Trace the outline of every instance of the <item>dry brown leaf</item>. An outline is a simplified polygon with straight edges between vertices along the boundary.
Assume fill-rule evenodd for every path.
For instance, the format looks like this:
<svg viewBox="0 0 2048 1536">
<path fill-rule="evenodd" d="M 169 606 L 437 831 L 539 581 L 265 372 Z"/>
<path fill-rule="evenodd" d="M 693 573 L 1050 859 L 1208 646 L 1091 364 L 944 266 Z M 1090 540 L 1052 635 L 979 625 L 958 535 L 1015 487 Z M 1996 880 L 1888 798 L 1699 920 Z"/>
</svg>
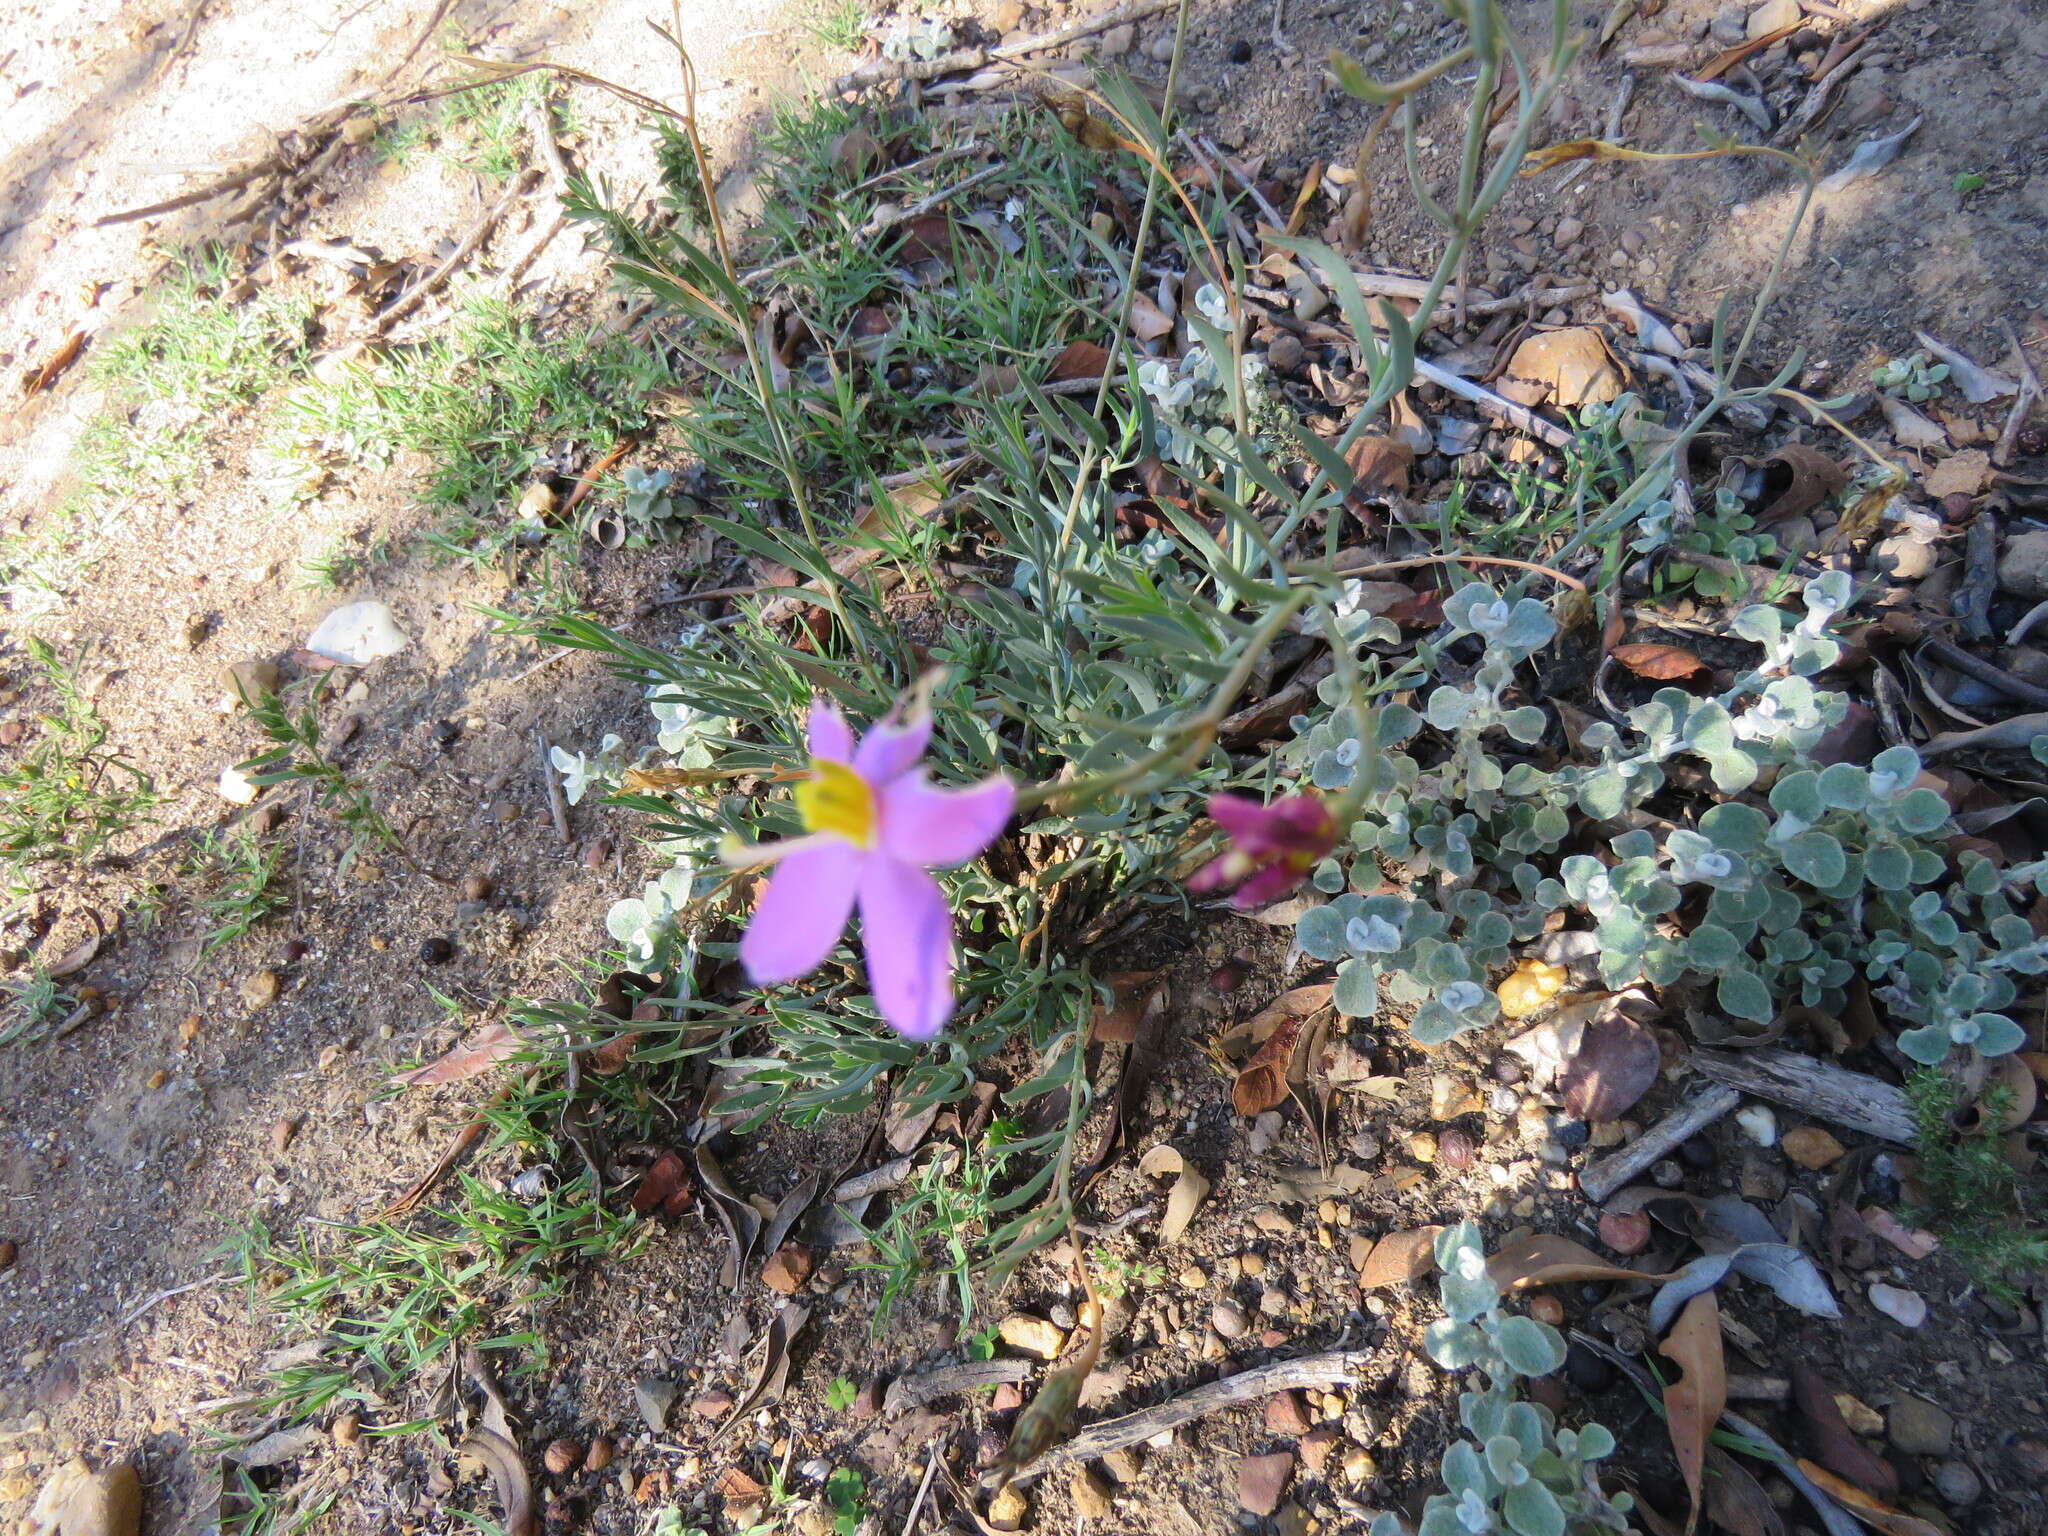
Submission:
<svg viewBox="0 0 2048 1536">
<path fill-rule="evenodd" d="M 1709 670 L 1706 663 L 1693 653 L 1681 647 L 1666 644 L 1645 642 L 1615 646 L 1611 652 L 1615 660 L 1636 675 L 1655 680 L 1674 681 L 1688 678 Z"/>
<path fill-rule="evenodd" d="M 1687 1531 L 1696 1529 L 1703 1506 L 1703 1484 L 1708 1441 L 1726 1405 L 1727 1386 L 1716 1296 L 1710 1288 L 1689 1300 L 1658 1352 L 1678 1366 L 1682 1375 L 1664 1386 L 1663 1397 L 1673 1451 L 1693 1501 Z"/>
<path fill-rule="evenodd" d="M 1251 1118 L 1286 1101 L 1290 1093 L 1288 1078 L 1294 1048 L 1302 1028 L 1304 1016 L 1297 1015 L 1284 1020 L 1241 1068 L 1233 1086 L 1233 1104 L 1240 1117 Z"/>
<path fill-rule="evenodd" d="M 690 1206 L 692 1192 L 685 1163 L 676 1152 L 667 1151 L 662 1153 L 644 1174 L 632 1197 L 631 1204 L 637 1214 L 647 1215 L 659 1210 L 677 1216 Z"/>
<path fill-rule="evenodd" d="M 55 381 L 79 356 L 88 333 L 82 329 L 72 332 L 43 363 L 25 373 L 22 384 L 22 393 L 26 396 L 33 395 L 49 388 Z"/>
<path fill-rule="evenodd" d="M 524 1047 L 524 1041 L 504 1023 L 500 1022 L 488 1027 L 466 1044 L 459 1044 L 434 1062 L 400 1075 L 396 1081 L 405 1086 L 431 1085 L 463 1080 L 480 1074 L 502 1063 Z"/>
<path fill-rule="evenodd" d="M 1112 998 L 1108 1006 L 1098 1005 L 1092 1021 L 1091 1036 L 1095 1041 L 1132 1044 L 1146 1019 L 1162 1013 L 1167 1005 L 1168 987 L 1160 970 L 1112 973 L 1105 978 L 1111 989 Z"/>
<path fill-rule="evenodd" d="M 1810 1366 L 1794 1365 L 1791 1374 L 1794 1401 L 1809 1427 L 1816 1456 L 1823 1464 L 1861 1486 L 1877 1489 L 1886 1494 L 1897 1492 L 1898 1476 L 1892 1465 L 1858 1439 L 1846 1424 L 1831 1384 Z"/>
<path fill-rule="evenodd" d="M 1943 460 L 1923 477 L 1922 486 L 1928 496 L 1939 499 L 1951 494 L 1977 495 L 1983 491 L 1991 471 L 1990 455 L 1985 450 L 1973 448 L 1958 452 Z"/>
<path fill-rule="evenodd" d="M 1601 334 L 1590 326 L 1576 326 L 1535 334 L 1518 346 L 1498 387 L 1499 393 L 1519 404 L 1532 407 L 1550 404 L 1565 408 L 1613 401 L 1621 394 L 1626 383 Z"/>
<path fill-rule="evenodd" d="M 1805 22 L 1803 17 L 1792 24 L 1749 39 L 1718 54 L 1695 72 L 1693 78 L 1702 81 L 1712 81 L 1749 57 L 1799 29 Z"/>
<path fill-rule="evenodd" d="M 1787 443 L 1765 460 L 1764 505 L 1757 518 L 1764 526 L 1781 519 L 1803 515 L 1846 487 L 1848 474 L 1837 460 L 1805 444 Z"/>
<path fill-rule="evenodd" d="M 1434 1266 L 1434 1241 L 1443 1228 L 1432 1225 L 1415 1229 L 1387 1234 L 1377 1241 L 1360 1267 L 1359 1286 L 1366 1290 L 1378 1289 L 1419 1279 L 1427 1275 Z"/>
<path fill-rule="evenodd" d="M 1100 378 L 1108 367 L 1109 355 L 1105 348 L 1095 343 L 1080 338 L 1068 343 L 1055 360 L 1050 373 L 1051 382 L 1062 382 Z"/>
<path fill-rule="evenodd" d="M 511 1536 L 537 1536 L 540 1525 L 533 1503 L 529 1476 L 515 1444 L 504 1435 L 488 1428 L 480 1428 L 466 1437 L 461 1446 L 462 1453 L 482 1466 L 489 1474 L 505 1512 L 503 1527 Z"/>
<path fill-rule="evenodd" d="M 1141 340 L 1148 341 L 1156 340 L 1171 333 L 1175 322 L 1152 300 L 1140 292 L 1132 295 L 1130 326 L 1132 333 Z"/>
<path fill-rule="evenodd" d="M 1828 1494 L 1844 1506 L 1862 1523 L 1885 1536 L 1945 1536 L 1940 1527 L 1882 1502 L 1815 1463 L 1801 1458 L 1796 1461 L 1797 1468 Z"/>
<path fill-rule="evenodd" d="M 1504 1292 L 1564 1283 L 1647 1280 L 1661 1278 L 1614 1265 L 1577 1242 L 1551 1234 L 1537 1234 L 1507 1243 L 1487 1260 L 1489 1278 Z"/>
<path fill-rule="evenodd" d="M 932 260 L 950 263 L 955 253 L 954 225 L 946 214 L 935 213 L 923 215 L 908 222 L 905 236 L 896 253 L 897 259 L 911 263 Z"/>
<path fill-rule="evenodd" d="M 864 124 L 857 124 L 832 140 L 830 158 L 837 169 L 850 181 L 858 181 L 883 161 L 884 152 L 881 144 Z"/>
<path fill-rule="evenodd" d="M 1415 453 L 1406 444 L 1378 434 L 1368 434 L 1358 439 L 1346 455 L 1346 461 L 1355 476 L 1348 496 L 1362 500 L 1380 499 L 1407 494 Z"/>
<path fill-rule="evenodd" d="M 1574 1118 L 1594 1124 L 1617 1120 L 1657 1082 L 1663 1055 L 1654 1034 L 1618 1014 L 1588 1020 L 1583 1030 L 1578 1049 L 1557 1079 L 1566 1109 Z"/>
<path fill-rule="evenodd" d="M 1786 1525 L 1760 1483 L 1743 1465 L 1718 1447 L 1710 1447 L 1707 1455 L 1706 1504 L 1710 1519 L 1736 1536 L 1785 1536 Z"/>
</svg>

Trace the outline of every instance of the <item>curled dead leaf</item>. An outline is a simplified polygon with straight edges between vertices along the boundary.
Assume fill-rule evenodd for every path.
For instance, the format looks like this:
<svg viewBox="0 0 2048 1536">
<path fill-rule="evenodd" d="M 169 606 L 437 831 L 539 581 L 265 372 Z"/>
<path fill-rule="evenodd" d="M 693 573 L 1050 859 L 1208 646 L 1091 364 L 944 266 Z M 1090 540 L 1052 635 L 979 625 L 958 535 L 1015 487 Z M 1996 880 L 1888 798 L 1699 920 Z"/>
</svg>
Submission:
<svg viewBox="0 0 2048 1536">
<path fill-rule="evenodd" d="M 1578 1049 L 1558 1076 L 1566 1110 L 1576 1118 L 1593 1124 L 1617 1120 L 1657 1082 L 1663 1053 L 1652 1032 L 1616 1014 L 1588 1021 L 1581 1035 Z"/>
<path fill-rule="evenodd" d="M 1518 346 L 1498 387 L 1499 393 L 1517 403 L 1531 407 L 1550 404 L 1568 409 L 1589 403 L 1609 403 L 1620 396 L 1626 381 L 1599 331 L 1589 326 L 1574 326 L 1532 335 Z"/>
<path fill-rule="evenodd" d="M 1764 463 L 1763 507 L 1757 520 L 1764 525 L 1786 518 L 1803 515 L 1844 489 L 1849 476 L 1837 460 L 1805 444 L 1787 443 L 1771 454 Z"/>
<path fill-rule="evenodd" d="M 1359 1286 L 1366 1291 L 1422 1279 L 1435 1267 L 1434 1242 L 1442 1228 L 1434 1224 L 1420 1228 L 1386 1234 L 1375 1243 L 1360 1266 Z"/>
<path fill-rule="evenodd" d="M 1663 1394 L 1668 1429 L 1675 1456 L 1694 1505 L 1687 1528 L 1696 1528 L 1703 1503 L 1703 1485 L 1709 1440 L 1727 1403 L 1727 1382 L 1715 1292 L 1707 1290 L 1690 1299 L 1658 1352 L 1679 1367 L 1680 1377 L 1665 1384 Z"/>
<path fill-rule="evenodd" d="M 463 1080 L 480 1074 L 502 1063 L 524 1048 L 524 1041 L 502 1021 L 489 1026 L 467 1043 L 458 1045 L 433 1062 L 398 1076 L 396 1081 L 405 1086 L 425 1086 Z"/>
<path fill-rule="evenodd" d="M 1211 1189 L 1210 1181 L 1196 1169 L 1184 1166 L 1169 1194 L 1158 1240 L 1163 1244 L 1170 1244 L 1177 1241 L 1185 1232 Z"/>
<path fill-rule="evenodd" d="M 1706 663 L 1693 653 L 1681 647 L 1658 643 L 1638 643 L 1615 646 L 1610 653 L 1618 663 L 1637 675 L 1653 680 L 1674 681 L 1692 677 L 1709 670 Z"/>
<path fill-rule="evenodd" d="M 1099 379 L 1107 369 L 1109 358 L 1107 350 L 1099 344 L 1082 339 L 1076 339 L 1065 346 L 1054 361 L 1049 377 L 1054 382 Z"/>
<path fill-rule="evenodd" d="M 1844 1506 L 1863 1524 L 1885 1536 L 1943 1536 L 1941 1529 L 1930 1522 L 1896 1509 L 1851 1484 L 1818 1464 L 1801 1458 L 1796 1463 L 1799 1470 L 1826 1493 Z"/>
<path fill-rule="evenodd" d="M 1288 1077 L 1293 1054 L 1304 1020 L 1298 1016 L 1285 1019 L 1241 1068 L 1233 1086 L 1233 1106 L 1241 1117 L 1250 1118 L 1273 1108 L 1286 1101 L 1290 1093 Z"/>
<path fill-rule="evenodd" d="M 905 235 L 896 252 L 897 259 L 912 264 L 927 261 L 938 261 L 950 264 L 955 254 L 955 230 L 951 218 L 941 212 L 920 216 L 907 222 Z"/>
<path fill-rule="evenodd" d="M 1408 490 L 1415 453 L 1407 444 L 1380 434 L 1366 434 L 1356 441 L 1344 457 L 1354 476 L 1349 494 L 1353 499 L 1370 500 L 1405 495 Z"/>
<path fill-rule="evenodd" d="M 537 1536 L 540 1526 L 533 1504 L 530 1479 L 517 1447 L 507 1436 L 489 1428 L 479 1428 L 466 1437 L 461 1446 L 462 1455 L 476 1462 L 488 1472 L 505 1513 L 503 1528 L 512 1536 Z"/>
</svg>

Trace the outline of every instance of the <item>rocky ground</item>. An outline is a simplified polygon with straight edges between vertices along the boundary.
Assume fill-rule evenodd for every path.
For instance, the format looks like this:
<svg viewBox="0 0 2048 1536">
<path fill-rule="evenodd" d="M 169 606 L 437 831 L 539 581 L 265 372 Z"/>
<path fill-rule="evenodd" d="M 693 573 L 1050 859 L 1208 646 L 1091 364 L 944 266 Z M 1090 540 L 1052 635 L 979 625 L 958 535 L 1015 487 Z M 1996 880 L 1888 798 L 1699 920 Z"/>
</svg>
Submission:
<svg viewBox="0 0 2048 1536">
<path fill-rule="evenodd" d="M 466 1386 L 448 1377 L 364 1392 L 221 1480 L 219 1439 L 297 1433 L 260 1399 L 304 1328 L 257 1304 L 291 1279 L 247 1232 L 319 1245 L 332 1223 L 364 1222 L 414 1186 L 495 1091 L 488 1080 L 392 1092 L 402 1065 L 433 1058 L 503 1018 L 505 999 L 561 995 L 562 967 L 602 951 L 604 911 L 644 878 L 634 820 L 585 803 L 556 820 L 543 747 L 593 748 L 608 730 L 644 741 L 645 709 L 595 661 L 497 640 L 476 608 L 538 602 L 543 578 L 517 561 L 446 563 L 408 542 L 436 517 L 422 449 L 357 462 L 338 435 L 325 449 L 318 489 L 280 515 L 266 404 L 198 414 L 187 473 L 123 509 L 98 561 L 57 602 L 19 596 L 10 615 L 0 753 L 26 751 L 49 708 L 20 643 L 37 636 L 88 658 L 81 677 L 113 745 L 167 796 L 104 864 L 48 867 L 4 915 L 10 964 L 49 963 L 98 937 L 91 959 L 62 980 L 102 1006 L 0 1050 L 0 1518 L 42 1530 L 29 1511 L 73 1456 L 133 1464 L 148 1528 L 196 1532 L 236 1519 L 311 1519 L 316 1529 L 449 1531 L 494 1508 L 488 1484 L 463 1480 L 443 1428 Z M 1109 1291 L 1104 1362 L 1085 1398 L 1089 1416 L 1151 1406 L 1241 1370 L 1333 1351 L 1356 1356 L 1353 1383 L 1271 1395 L 1074 1467 L 990 1512 L 998 1527 L 1315 1531 L 1415 1498 L 1433 1478 L 1456 1408 L 1443 1376 L 1416 1350 L 1434 1288 L 1414 1281 L 1411 1233 L 1467 1215 L 1654 1255 L 1683 1251 L 1665 1229 L 1613 1229 L 1577 1177 L 1699 1084 L 1669 1073 L 1624 1119 L 1588 1125 L 1492 1039 L 1425 1054 L 1398 1031 L 1353 1034 L 1369 1067 L 1320 1135 L 1296 1104 L 1241 1116 L 1224 1063 L 1202 1049 L 1305 981 L 1287 970 L 1284 935 L 1214 914 L 1192 931 L 1139 930 L 1099 958 L 1157 988 L 1162 1061 L 1129 1121 L 1130 1150 L 1089 1192 L 1083 1233 Z M 413 60 L 418 7 L 35 4 L 0 23 L 0 360 L 34 387 L 0 427 L 0 514 L 34 540 L 110 387 L 86 366 L 147 315 L 167 251 L 224 237 L 243 254 L 248 303 L 295 284 L 316 296 L 310 352 L 364 301 L 316 249 L 338 244 L 416 276 L 450 256 L 508 183 L 479 168 L 475 129 L 349 140 L 238 225 L 228 199 L 102 226 L 264 152 L 309 110 L 445 78 L 450 51 L 515 61 L 543 55 L 672 100 L 674 59 L 636 8 L 454 5 Z M 813 1272 L 721 1284 L 717 1230 L 702 1210 L 645 1221 L 640 1238 L 598 1265 L 563 1261 L 476 1320 L 492 1336 L 533 1332 L 531 1372 L 506 1383 L 547 1529 L 744 1529 L 753 1518 L 824 1531 L 843 1510 L 827 1478 L 863 1471 L 854 1529 L 962 1520 L 934 1447 L 986 1460 L 1024 1397 L 1025 1373 L 883 1411 L 888 1387 L 956 1365 L 1058 1356 L 1084 1298 L 1053 1248 L 1000 1297 L 983 1296 L 970 1333 L 995 1327 L 985 1349 L 962 1344 L 959 1305 L 940 1285 L 916 1285 L 876 1328 L 881 1280 L 858 1247 L 824 1250 Z M 1551 138 L 1609 131 L 1642 148 L 1685 148 L 1747 109 L 1689 95 L 1667 80 L 1780 33 L 1719 78 L 1776 131 L 1815 90 L 1839 43 L 1869 30 L 1811 140 L 1834 171 L 1866 139 L 1920 124 L 1883 172 L 1822 191 L 1765 323 L 1773 360 L 1805 347 L 1815 394 L 1866 388 L 1874 363 L 1912 349 L 1916 331 L 2016 376 L 2013 336 L 2048 358 L 2040 315 L 2048 176 L 2030 158 L 2048 21 L 2022 1 L 1640 6 L 1604 50 L 1587 50 L 1554 111 Z M 1726 1307 L 1742 1404 L 1816 1455 L 1800 1395 L 1828 1399 L 1892 1493 L 1937 1530 L 2048 1530 L 2040 1295 L 1992 1299 L 1871 1215 L 1900 1202 L 1887 1147 L 1759 1100 L 1688 1139 L 1644 1176 L 1659 1188 L 1869 1223 L 1861 1245 L 1829 1247 L 1843 1319 L 1801 1316 L 1752 1284 Z M 1716 301 L 1769 263 L 1790 214 L 1786 179 L 1759 165 L 1582 165 L 1517 184 L 1470 274 L 1497 292 L 1571 290 L 1526 318 L 1613 323 L 1602 295 L 1624 287 L 1702 335 Z M 299 671 L 314 623 L 346 600 L 389 604 L 409 642 L 347 688 L 339 758 L 407 842 L 344 859 L 349 839 L 290 795 L 268 830 L 289 869 L 290 904 L 213 954 L 188 838 L 244 817 L 220 792 L 221 772 L 262 744 L 231 692 L 233 669 Z M 1372 113 L 1334 92 L 1318 66 L 1339 45 L 1394 73 L 1432 56 L 1427 5 L 1196 5 L 1188 59 L 1193 128 L 1271 186 L 1329 167 L 1310 230 L 1341 241 L 1363 222 L 1344 174 Z M 683 10 L 712 144 L 736 208 L 748 205 L 747 163 L 774 93 L 854 65 L 820 20 L 764 1 Z M 574 225 L 555 230 L 560 186 L 530 133 L 515 140 L 535 176 L 464 266 L 558 339 L 656 345 Z M 657 647 L 678 643 L 675 549 L 582 549 L 566 577 L 577 606 Z M 1596 1350 L 1574 1347 L 1557 1393 L 1613 1428 L 1645 1497 L 1683 1512 L 1663 1424 Z M 858 1170 L 868 1123 L 719 1143 L 737 1187 L 773 1204 L 817 1170 Z M 636 111 L 579 89 L 558 136 L 571 164 L 650 186 L 656 153 Z M 1431 238 L 1386 159 L 1357 247 L 1361 265 L 1426 268 Z M 793 1291 L 810 1309 L 785 1397 L 724 1421 L 754 1382 L 750 1353 Z M 2010 402 L 1931 405 L 1929 471 L 1989 453 Z M 1548 1287 L 1531 1306 L 1628 1353 L 1643 1342 L 1604 1285 Z M 2037 478 L 2010 487 L 2002 619 L 2048 595 L 2026 522 Z M 1160 77 L 1169 18 L 1155 13 L 1061 53 L 1100 51 Z M 494 1139 L 467 1170 L 503 1192 L 545 1161 L 530 1131 Z M 1056 29 L 1093 7 L 948 8 L 997 36 Z M 1968 575 L 1960 539 L 1907 541 L 1896 577 L 1938 584 Z M 1736 1531 L 1810 1527 L 1781 1478 L 1760 1472 L 1769 1516 L 1716 1511 Z M 335 588 L 306 589 L 298 573 L 336 547 L 364 556 Z M 1161 1230 L 1183 1169 L 1207 1186 L 1184 1234 Z M 1448 105 L 1432 102 L 1417 147 L 1431 167 L 1449 146 Z M 438 292 L 402 333 L 429 342 L 459 318 Z M 609 443 L 547 443 L 566 480 Z M 2023 644 L 2000 664 L 2048 686 L 2048 662 Z M 1943 674 L 1935 695 L 1966 725 L 1971 701 Z M 1827 537 L 1823 519 L 1785 530 L 1788 548 Z M 392 109 L 389 122 L 427 121 L 430 103 Z"/>
</svg>

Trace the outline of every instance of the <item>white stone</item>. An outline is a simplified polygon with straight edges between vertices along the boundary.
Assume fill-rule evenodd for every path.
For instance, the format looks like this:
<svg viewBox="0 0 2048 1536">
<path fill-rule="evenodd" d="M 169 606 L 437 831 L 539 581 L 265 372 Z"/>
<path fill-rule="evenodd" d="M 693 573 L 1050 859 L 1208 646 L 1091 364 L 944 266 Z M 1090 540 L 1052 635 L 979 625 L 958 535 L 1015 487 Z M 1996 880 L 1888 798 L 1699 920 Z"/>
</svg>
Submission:
<svg viewBox="0 0 2048 1536">
<path fill-rule="evenodd" d="M 216 788 L 220 797 L 231 804 L 244 806 L 252 804 L 259 795 L 259 787 L 237 768 L 230 766 L 221 771 Z"/>
<path fill-rule="evenodd" d="M 1872 1283 L 1869 1288 L 1869 1298 L 1873 1306 L 1905 1327 L 1916 1330 L 1925 1323 L 1928 1313 L 1927 1302 L 1918 1292 L 1881 1283 Z"/>
<path fill-rule="evenodd" d="M 1739 1110 L 1735 1117 L 1744 1134 L 1759 1147 L 1769 1148 L 1777 1144 L 1778 1130 L 1776 1118 L 1772 1110 L 1764 1105 L 1751 1105 Z"/>
</svg>

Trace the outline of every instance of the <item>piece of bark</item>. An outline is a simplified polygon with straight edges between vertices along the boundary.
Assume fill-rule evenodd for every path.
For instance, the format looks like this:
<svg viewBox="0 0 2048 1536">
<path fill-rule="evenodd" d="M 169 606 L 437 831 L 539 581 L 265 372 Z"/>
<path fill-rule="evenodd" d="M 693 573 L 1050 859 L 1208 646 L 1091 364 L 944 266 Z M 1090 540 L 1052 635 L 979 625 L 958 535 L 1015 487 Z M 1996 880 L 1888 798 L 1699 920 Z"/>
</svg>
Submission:
<svg viewBox="0 0 2048 1536">
<path fill-rule="evenodd" d="M 973 47 L 955 50 L 928 60 L 877 60 L 832 81 L 829 92 L 835 95 L 896 80 L 932 80 L 948 74 L 977 69 L 993 61 L 1021 58 L 1033 52 L 1049 51 L 1128 22 L 1142 20 L 1171 8 L 1173 0 L 1134 0 L 1091 18 L 1055 30 L 1019 38 L 1015 42 L 992 48 Z"/>
<path fill-rule="evenodd" d="M 1895 1144 L 1912 1145 L 1915 1135 L 1913 1116 L 1905 1092 L 1874 1077 L 1791 1052 L 1765 1048 L 1734 1054 L 1695 1049 L 1690 1060 L 1696 1072 L 1712 1081 Z"/>
<path fill-rule="evenodd" d="M 1734 1088 L 1717 1086 L 1687 1102 L 1628 1145 L 1582 1170 L 1579 1178 L 1580 1190 L 1597 1204 L 1604 1202 L 1656 1162 L 1709 1125 L 1734 1110 L 1741 1100 Z"/>
<path fill-rule="evenodd" d="M 1144 1441 L 1157 1434 L 1228 1407 L 1259 1402 L 1277 1392 L 1354 1383 L 1365 1378 L 1372 1364 L 1371 1355 L 1358 1352 L 1336 1352 L 1256 1367 L 1191 1390 L 1158 1405 L 1090 1426 L 1047 1452 L 1037 1465 L 1040 1470 L 1068 1461 L 1090 1460 Z"/>
<path fill-rule="evenodd" d="M 1994 638 L 1989 616 L 1990 605 L 1997 594 L 1997 558 L 1999 543 L 1999 519 L 1988 505 L 1979 508 L 1966 536 L 1965 551 L 1965 577 L 1951 598 L 1951 613 L 1962 622 L 1964 635 L 1974 642 L 1985 642 Z"/>
</svg>

